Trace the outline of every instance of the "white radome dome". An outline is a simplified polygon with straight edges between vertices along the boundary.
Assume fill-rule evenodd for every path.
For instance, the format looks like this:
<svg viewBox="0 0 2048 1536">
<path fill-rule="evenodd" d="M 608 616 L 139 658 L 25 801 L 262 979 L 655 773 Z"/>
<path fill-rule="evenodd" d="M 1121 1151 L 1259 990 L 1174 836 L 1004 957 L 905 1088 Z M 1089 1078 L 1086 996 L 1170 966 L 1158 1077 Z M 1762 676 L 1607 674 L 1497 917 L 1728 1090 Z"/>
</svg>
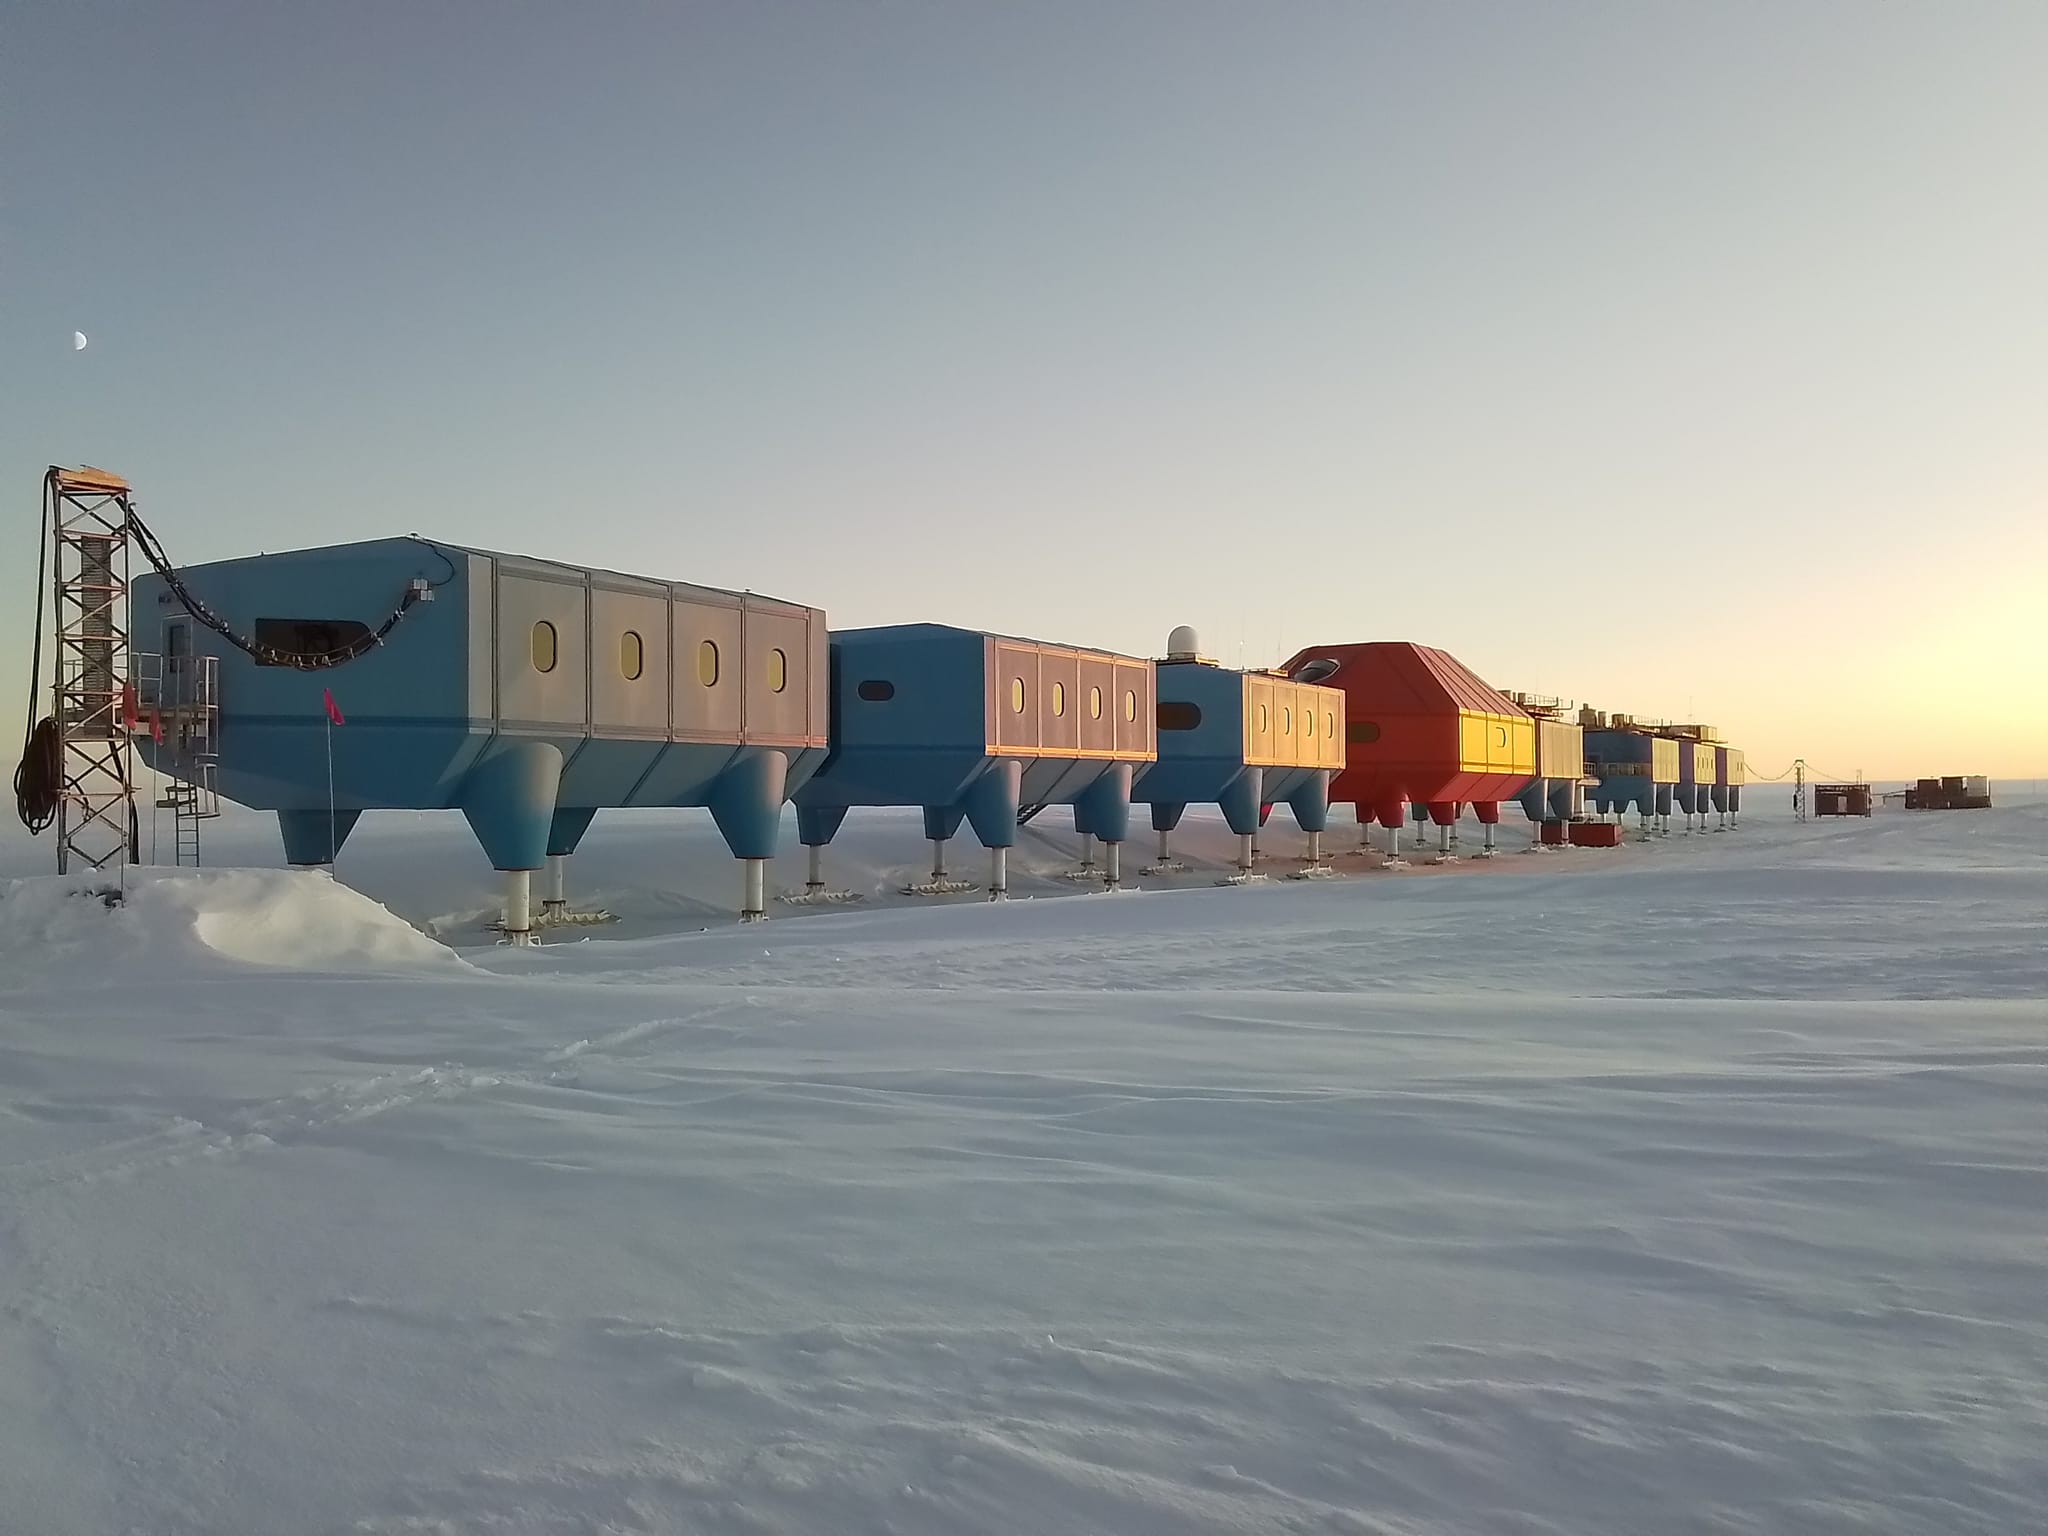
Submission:
<svg viewBox="0 0 2048 1536">
<path fill-rule="evenodd" d="M 1199 654 L 1199 642 L 1196 630 L 1191 626 L 1182 625 L 1174 628 L 1170 633 L 1166 652 L 1170 658 L 1193 658 Z"/>
</svg>

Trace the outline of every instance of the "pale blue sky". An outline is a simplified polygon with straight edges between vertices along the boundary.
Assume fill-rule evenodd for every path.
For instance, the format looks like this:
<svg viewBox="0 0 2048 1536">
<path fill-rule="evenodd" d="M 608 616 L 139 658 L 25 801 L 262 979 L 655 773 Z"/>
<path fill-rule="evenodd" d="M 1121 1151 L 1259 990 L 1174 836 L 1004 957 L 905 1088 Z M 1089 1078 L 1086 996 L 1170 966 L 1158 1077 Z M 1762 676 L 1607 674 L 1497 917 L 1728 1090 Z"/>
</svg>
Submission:
<svg viewBox="0 0 2048 1536">
<path fill-rule="evenodd" d="M 1154 654 L 1173 623 L 1193 622 L 1223 659 L 1267 663 L 1316 638 L 1408 638 L 1447 647 L 1499 686 L 1541 687 L 1613 708 L 1715 719 L 1771 771 L 1800 751 L 1833 772 L 2048 774 L 2040 593 L 2048 545 L 2048 4 L 777 4 L 0 4 L 0 529 L 0 688 L 19 713 L 39 475 L 48 462 L 94 462 L 129 475 L 166 546 L 185 562 L 401 530 L 814 601 L 844 625 L 936 618 Z M 1817 686 L 1820 650 L 1854 650 L 1842 687 Z"/>
</svg>

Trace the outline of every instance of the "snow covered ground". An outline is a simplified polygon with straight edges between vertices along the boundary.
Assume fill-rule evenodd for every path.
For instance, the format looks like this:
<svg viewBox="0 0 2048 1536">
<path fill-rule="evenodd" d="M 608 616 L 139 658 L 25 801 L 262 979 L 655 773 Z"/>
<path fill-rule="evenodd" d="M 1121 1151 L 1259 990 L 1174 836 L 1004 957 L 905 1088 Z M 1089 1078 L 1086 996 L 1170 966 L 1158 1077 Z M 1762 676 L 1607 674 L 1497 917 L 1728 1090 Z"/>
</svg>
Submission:
<svg viewBox="0 0 2048 1536">
<path fill-rule="evenodd" d="M 48 874 L 49 843 L 1 838 L 0 936 L 0 1528 L 39 1533 L 784 1532 L 1997 1533 L 2048 1523 L 2048 803 L 1798 826 L 1769 789 L 1738 833 L 1533 856 L 1516 821 L 1494 863 L 1216 889 L 1229 842 L 1213 819 L 1188 827 L 1191 873 L 1102 896 L 1058 878 L 1076 843 L 1058 811 L 1032 825 L 1007 905 L 895 895 L 926 863 L 914 816 L 855 813 L 829 871 L 869 899 L 736 926 L 737 871 L 694 814 L 601 816 L 575 866 L 575 894 L 622 916 L 526 952 L 492 947 L 480 925 L 496 888 L 457 818 L 370 817 L 329 880 L 256 867 L 139 875 L 116 910 Z M 207 830 L 210 864 L 275 865 L 271 823 L 240 815 Z M 1266 846 L 1296 852 L 1281 810 Z"/>
</svg>

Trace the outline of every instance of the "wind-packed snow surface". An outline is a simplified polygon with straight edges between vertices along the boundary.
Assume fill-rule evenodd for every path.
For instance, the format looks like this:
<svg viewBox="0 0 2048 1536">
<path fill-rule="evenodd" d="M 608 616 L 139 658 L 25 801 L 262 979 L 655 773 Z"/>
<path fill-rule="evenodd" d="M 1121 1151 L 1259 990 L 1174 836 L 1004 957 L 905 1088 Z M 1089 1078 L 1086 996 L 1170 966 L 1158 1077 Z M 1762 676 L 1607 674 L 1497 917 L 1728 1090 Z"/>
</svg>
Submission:
<svg viewBox="0 0 2048 1536">
<path fill-rule="evenodd" d="M 1107 896 L 1057 878 L 1071 833 L 1032 831 L 1007 905 L 894 896 L 927 863 L 914 816 L 855 814 L 829 868 L 868 900 L 734 925 L 738 878 L 700 817 L 602 817 L 574 867 L 575 891 L 622 917 L 525 952 L 493 947 L 478 922 L 495 891 L 459 820 L 373 816 L 328 878 L 259 868 L 132 874 L 124 904 L 47 874 L 48 842 L 1 848 L 0 957 L 0 1528 L 39 1533 L 1383 1532 L 1387 1534 L 2033 1532 L 2048 1505 L 2048 805 L 1804 825 L 1753 813 L 1737 833 L 1533 856 L 1515 827 L 1497 861 L 1219 890 L 1222 828 L 1190 824 L 1191 873 Z M 210 863 L 276 863 L 269 824 L 246 818 L 208 829 Z"/>
</svg>

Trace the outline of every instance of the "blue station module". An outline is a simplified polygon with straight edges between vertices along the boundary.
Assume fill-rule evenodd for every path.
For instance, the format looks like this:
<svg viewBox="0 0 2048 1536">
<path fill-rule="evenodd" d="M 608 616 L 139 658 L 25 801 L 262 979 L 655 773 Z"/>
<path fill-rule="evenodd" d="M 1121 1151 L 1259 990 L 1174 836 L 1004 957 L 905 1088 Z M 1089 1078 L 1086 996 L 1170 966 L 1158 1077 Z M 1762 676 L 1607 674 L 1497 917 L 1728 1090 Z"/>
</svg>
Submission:
<svg viewBox="0 0 2048 1536">
<path fill-rule="evenodd" d="M 1746 781 L 1746 758 L 1743 750 L 1725 745 L 1717 745 L 1714 781 L 1710 796 L 1712 807 L 1718 813 L 1722 824 L 1732 828 L 1739 824 L 1742 788 Z"/>
<path fill-rule="evenodd" d="M 1114 886 L 1120 878 L 1118 850 L 1128 832 L 1133 772 L 1156 758 L 1154 668 L 1148 660 L 937 624 L 911 624 L 838 631 L 830 635 L 831 754 L 795 795 L 800 839 L 812 850 L 809 891 L 822 893 L 821 856 L 852 806 L 921 806 L 934 853 L 933 882 L 911 888 L 924 893 L 969 888 L 945 878 L 944 847 L 965 819 L 991 855 L 990 898 L 1007 893 L 1007 850 L 1015 844 L 1019 823 L 1049 804 L 1073 806 L 1076 829 L 1105 843 L 1105 880 Z"/>
<path fill-rule="evenodd" d="M 1517 797 L 1531 823 L 1569 822 L 1581 815 L 1582 785 L 1585 775 L 1586 744 L 1584 728 L 1577 717 L 1565 718 L 1569 705 L 1554 697 L 1513 692 L 1507 696 L 1533 718 L 1535 725 L 1535 774 Z M 1531 848 L 1541 849 L 1544 845 L 1538 839 Z"/>
<path fill-rule="evenodd" d="M 143 576 L 130 589 L 137 644 L 157 643 L 170 687 L 185 656 L 219 658 L 219 787 L 229 800 L 278 812 L 287 859 L 298 866 L 330 865 L 365 809 L 460 809 L 506 883 L 505 931 L 518 943 L 531 939 L 531 871 L 550 869 L 550 909 L 562 916 L 562 867 L 599 808 L 706 807 L 746 872 L 743 917 L 761 918 L 764 863 L 773 856 L 782 803 L 822 765 L 827 744 L 827 628 L 822 610 L 754 595 L 596 570 L 406 537 L 238 559 L 179 570 L 185 597 L 247 643 L 238 646 L 198 621 L 162 575 Z"/>
<path fill-rule="evenodd" d="M 1689 836 L 1694 830 L 1694 817 L 1698 816 L 1698 829 L 1704 833 L 1717 773 L 1716 734 L 1712 727 L 1699 725 L 1674 725 L 1660 733 L 1672 739 L 1677 746 L 1678 778 L 1673 797 L 1685 819 L 1685 831 Z"/>
<path fill-rule="evenodd" d="M 1597 812 L 1619 816 L 1632 808 L 1637 811 L 1646 830 L 1653 816 L 1667 823 L 1680 773 L 1678 741 L 1655 734 L 1650 726 L 1627 717 L 1587 709 L 1581 710 L 1586 773 L 1597 781 L 1589 797 Z"/>
<path fill-rule="evenodd" d="M 1308 866 L 1322 866 L 1320 838 L 1328 823 L 1330 778 L 1345 765 L 1345 694 L 1339 689 L 1291 680 L 1282 672 L 1228 670 L 1201 656 L 1195 631 L 1183 625 L 1170 635 L 1167 658 L 1156 664 L 1158 760 L 1137 772 L 1132 798 L 1151 807 L 1152 826 L 1159 835 L 1159 868 L 1172 867 L 1170 835 L 1190 803 L 1216 803 L 1239 840 L 1238 868 L 1242 877 L 1251 871 L 1257 832 L 1271 806 L 1285 803 L 1309 839 Z"/>
</svg>

